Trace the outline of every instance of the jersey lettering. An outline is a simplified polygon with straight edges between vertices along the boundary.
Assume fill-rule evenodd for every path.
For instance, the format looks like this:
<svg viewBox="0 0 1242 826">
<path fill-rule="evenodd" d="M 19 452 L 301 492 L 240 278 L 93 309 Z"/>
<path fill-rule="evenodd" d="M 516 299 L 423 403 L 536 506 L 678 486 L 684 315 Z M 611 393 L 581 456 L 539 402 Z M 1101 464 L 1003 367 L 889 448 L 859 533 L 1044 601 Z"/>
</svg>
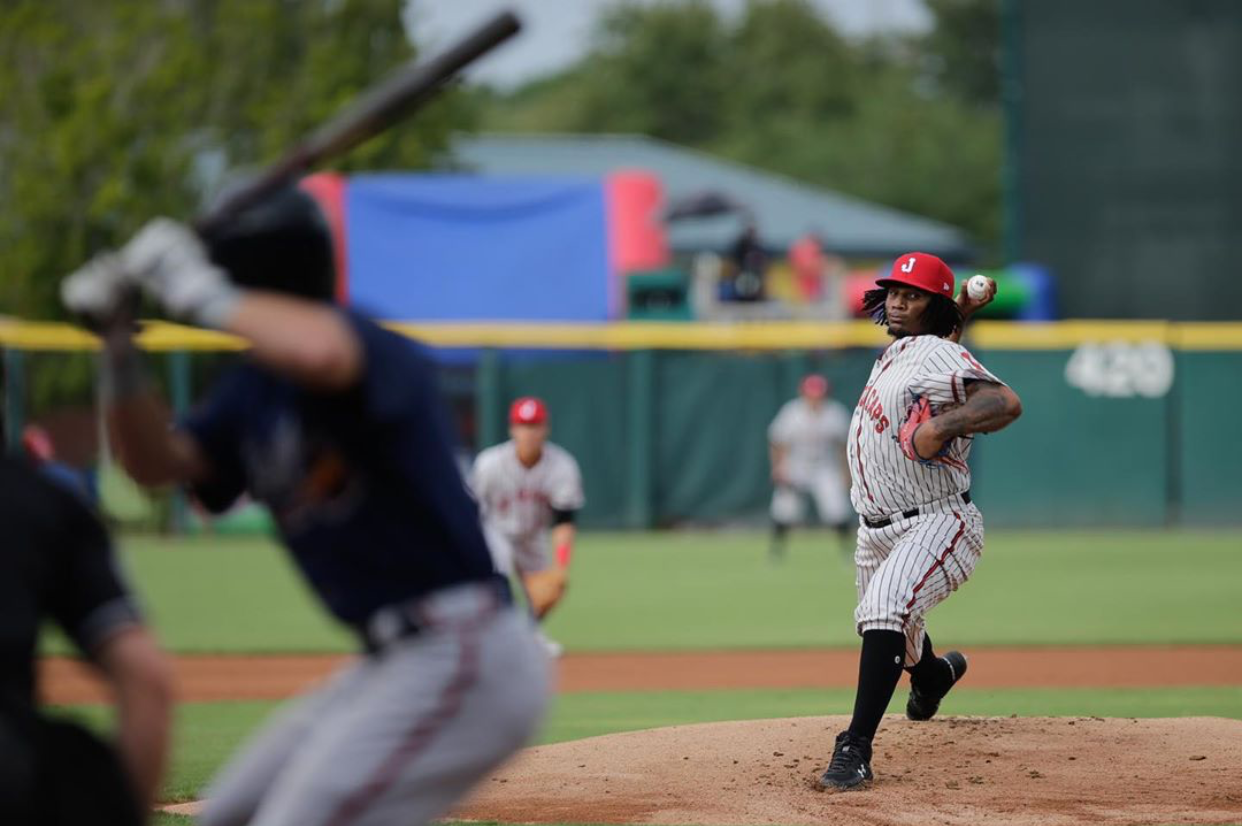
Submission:
<svg viewBox="0 0 1242 826">
<path fill-rule="evenodd" d="M 890 424 L 889 420 L 884 413 L 879 395 L 875 390 L 872 385 L 868 385 L 860 398 L 859 405 L 869 416 L 874 423 L 876 433 L 882 433 Z"/>
</svg>

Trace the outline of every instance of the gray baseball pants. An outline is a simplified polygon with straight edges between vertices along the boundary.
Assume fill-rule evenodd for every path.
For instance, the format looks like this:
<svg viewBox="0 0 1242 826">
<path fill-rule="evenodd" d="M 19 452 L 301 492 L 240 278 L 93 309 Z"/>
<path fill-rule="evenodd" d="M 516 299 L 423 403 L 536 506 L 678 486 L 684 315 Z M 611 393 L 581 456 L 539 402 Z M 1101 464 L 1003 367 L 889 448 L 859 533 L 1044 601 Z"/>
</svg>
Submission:
<svg viewBox="0 0 1242 826">
<path fill-rule="evenodd" d="M 509 606 L 498 606 L 491 592 L 473 585 L 437 593 L 417 604 L 424 630 L 344 667 L 319 688 L 291 702 L 272 719 L 212 783 L 199 823 L 211 826 L 418 826 L 442 815 L 492 769 L 514 753 L 533 735 L 543 715 L 550 689 L 549 661 L 535 638 L 529 617 Z"/>
</svg>

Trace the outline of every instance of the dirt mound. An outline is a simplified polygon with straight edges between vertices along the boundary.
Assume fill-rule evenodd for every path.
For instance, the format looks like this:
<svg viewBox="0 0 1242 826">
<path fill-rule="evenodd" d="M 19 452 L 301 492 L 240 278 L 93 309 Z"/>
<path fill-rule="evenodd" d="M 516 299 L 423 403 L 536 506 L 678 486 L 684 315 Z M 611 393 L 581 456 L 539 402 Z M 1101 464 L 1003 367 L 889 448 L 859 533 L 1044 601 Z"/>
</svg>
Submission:
<svg viewBox="0 0 1242 826">
<path fill-rule="evenodd" d="M 827 763 L 835 734 L 847 725 L 847 718 L 825 717 L 702 724 L 616 734 L 530 749 L 491 777 L 455 815 L 465 819 L 525 823 L 749 824 L 1039 824 L 1117 823 L 1134 824 L 1213 824 L 1242 822 L 1242 721 L 1208 718 L 1138 720 L 1090 718 L 944 718 L 921 724 L 888 717 L 875 743 L 875 784 L 865 791 L 833 794 L 816 791 L 812 785 Z"/>
</svg>

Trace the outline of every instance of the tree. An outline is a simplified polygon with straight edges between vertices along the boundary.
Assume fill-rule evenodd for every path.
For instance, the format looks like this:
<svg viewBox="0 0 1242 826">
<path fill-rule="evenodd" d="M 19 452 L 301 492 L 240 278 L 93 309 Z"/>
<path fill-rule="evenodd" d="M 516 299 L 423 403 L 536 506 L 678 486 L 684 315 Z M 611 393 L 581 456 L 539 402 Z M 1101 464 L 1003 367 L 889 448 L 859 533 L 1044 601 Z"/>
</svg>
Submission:
<svg viewBox="0 0 1242 826">
<path fill-rule="evenodd" d="M 599 129 L 593 124 L 613 124 L 617 128 L 651 134 L 692 145 L 709 139 L 722 126 L 727 72 L 723 31 L 714 9 L 704 0 L 690 0 L 678 4 L 645 6 L 617 5 L 603 16 L 596 38 L 596 51 L 582 76 L 587 84 L 575 117 L 581 129 Z"/>
<path fill-rule="evenodd" d="M 829 120 L 848 116 L 854 110 L 859 72 L 858 60 L 850 47 L 806 0 L 772 0 L 758 3 L 752 0 L 730 37 L 728 62 L 730 123 L 735 129 L 751 125 L 761 126 L 789 118 Z"/>
<path fill-rule="evenodd" d="M 329 116 L 354 95 L 413 54 L 401 23 L 401 0 L 339 0 L 335 2 L 249 2 L 245 0 L 110 0 L 106 3 L 80 3 L 73 0 L 18 0 L 0 6 L 0 262 L 0 312 L 31 317 L 61 316 L 55 290 L 61 277 L 98 250 L 121 242 L 147 219 L 159 214 L 189 217 L 200 205 L 221 167 L 247 167 L 271 160 L 296 137 Z M 463 100 L 451 94 L 416 118 L 356 150 L 340 166 L 422 167 L 431 164 L 444 149 L 450 128 L 469 122 Z"/>
<path fill-rule="evenodd" d="M 970 232 L 990 259 L 999 241 L 1001 123 L 998 107 L 987 104 L 996 79 L 989 62 L 997 53 L 999 32 L 987 25 L 995 0 L 930 0 L 940 27 L 923 37 L 855 42 L 843 39 L 807 0 L 750 0 L 736 21 L 729 23 L 701 0 L 673 0 L 657 5 L 619 5 L 603 17 L 597 35 L 598 51 L 562 73 L 506 95 L 480 95 L 481 118 L 488 129 L 528 131 L 636 132 L 677 142 L 843 192 L 955 224 Z M 971 80 L 971 70 L 992 75 Z"/>
<path fill-rule="evenodd" d="M 926 0 L 936 23 L 924 42 L 924 49 L 932 75 L 949 94 L 971 104 L 993 107 L 1000 105 L 1001 43 L 1000 0 Z"/>
</svg>

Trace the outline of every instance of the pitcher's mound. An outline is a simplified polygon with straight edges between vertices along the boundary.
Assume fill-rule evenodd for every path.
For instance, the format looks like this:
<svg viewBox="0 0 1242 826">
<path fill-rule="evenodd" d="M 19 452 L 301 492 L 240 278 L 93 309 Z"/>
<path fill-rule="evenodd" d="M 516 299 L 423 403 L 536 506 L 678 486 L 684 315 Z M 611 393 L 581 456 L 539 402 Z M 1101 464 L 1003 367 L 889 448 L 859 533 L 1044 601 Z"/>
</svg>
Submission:
<svg viewBox="0 0 1242 826">
<path fill-rule="evenodd" d="M 1213 824 L 1242 822 L 1242 721 L 1208 718 L 1142 720 L 1089 718 L 946 718 L 920 724 L 887 717 L 874 747 L 875 782 L 866 790 L 835 794 L 816 791 L 813 783 L 828 763 L 835 735 L 849 723 L 846 717 L 824 717 L 715 723 L 617 734 L 530 749 L 489 778 L 455 816 L 465 819 L 524 823 L 783 824 L 1076 824 L 1084 822 L 1139 824 Z"/>
</svg>

